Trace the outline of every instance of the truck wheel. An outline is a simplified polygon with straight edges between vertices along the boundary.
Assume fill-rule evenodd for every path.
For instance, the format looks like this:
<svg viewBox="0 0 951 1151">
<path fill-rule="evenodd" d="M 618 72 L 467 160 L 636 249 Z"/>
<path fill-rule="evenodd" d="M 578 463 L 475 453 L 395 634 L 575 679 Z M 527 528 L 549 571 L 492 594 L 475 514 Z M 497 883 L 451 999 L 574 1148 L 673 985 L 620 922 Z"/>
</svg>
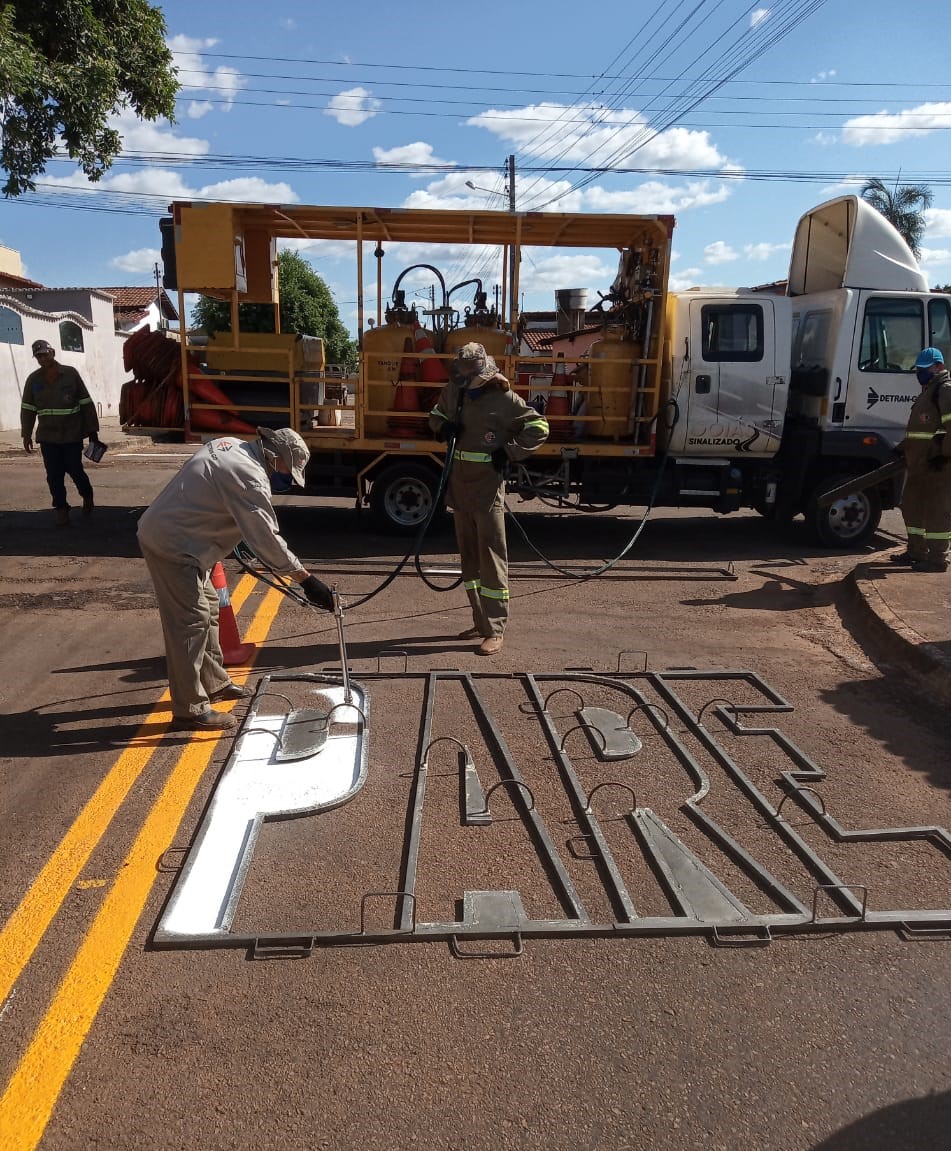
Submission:
<svg viewBox="0 0 951 1151">
<path fill-rule="evenodd" d="M 370 509 L 376 524 L 380 529 L 390 533 L 407 535 L 415 532 L 430 513 L 438 487 L 438 473 L 420 463 L 393 463 L 384 469 L 374 478 L 369 495 Z"/>
<path fill-rule="evenodd" d="M 846 482 L 851 476 L 845 472 L 825 478 L 813 492 L 808 503 L 806 518 L 812 532 L 821 545 L 833 548 L 847 548 L 866 542 L 879 527 L 882 513 L 881 500 L 878 490 L 873 488 L 851 494 L 835 502 L 827 508 L 819 508 L 817 501 L 822 494 Z"/>
</svg>

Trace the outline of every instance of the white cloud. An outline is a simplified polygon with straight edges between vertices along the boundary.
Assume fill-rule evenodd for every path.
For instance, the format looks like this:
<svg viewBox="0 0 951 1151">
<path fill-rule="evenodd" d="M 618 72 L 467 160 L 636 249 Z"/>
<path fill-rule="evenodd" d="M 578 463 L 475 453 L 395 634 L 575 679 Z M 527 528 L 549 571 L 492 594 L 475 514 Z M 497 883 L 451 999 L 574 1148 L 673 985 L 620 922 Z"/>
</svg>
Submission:
<svg viewBox="0 0 951 1151">
<path fill-rule="evenodd" d="M 612 192 L 594 184 L 584 191 L 584 210 L 614 213 L 627 211 L 642 214 L 660 214 L 681 213 L 689 209 L 725 202 L 733 192 L 730 183 L 725 183 L 713 188 L 708 180 L 687 181 L 684 185 L 675 186 L 662 181 L 649 180 L 633 188 Z M 574 210 L 560 207 L 563 202 L 559 202 L 558 210 Z"/>
<path fill-rule="evenodd" d="M 215 46 L 218 42 L 216 38 L 196 39 L 182 34 L 170 38 L 167 43 L 173 54 L 174 65 L 178 70 L 180 82 L 186 91 L 201 90 L 216 91 L 216 100 L 223 100 L 222 110 L 230 110 L 237 92 L 245 87 L 245 79 L 237 69 L 229 66 L 220 66 L 210 69 L 203 60 L 201 53 Z"/>
<path fill-rule="evenodd" d="M 748 260 L 763 261 L 769 259 L 773 254 L 791 250 L 791 242 L 772 243 L 768 242 L 744 244 L 743 253 Z"/>
<path fill-rule="evenodd" d="M 700 268 L 692 267 L 670 275 L 668 284 L 669 290 L 677 292 L 682 292 L 687 290 L 692 287 L 697 286 L 703 283 L 703 272 Z"/>
<path fill-rule="evenodd" d="M 838 137 L 835 133 L 831 133 L 819 130 L 813 138 L 816 143 L 823 147 L 830 147 L 835 145 L 839 142 Z"/>
<path fill-rule="evenodd" d="M 121 192 L 158 197 L 168 200 L 223 200 L 245 202 L 293 203 L 298 201 L 298 196 L 288 184 L 282 182 L 272 184 L 255 177 L 243 177 L 198 187 L 187 184 L 179 173 L 163 168 L 146 168 L 135 172 L 107 175 L 96 183 L 90 182 L 80 170 L 66 177 L 44 177 L 43 190 L 81 191 L 94 196 L 99 192 Z"/>
<path fill-rule="evenodd" d="M 828 70 L 820 71 L 815 77 L 811 78 L 810 83 L 814 84 L 828 81 L 835 77 L 837 73 L 835 69 L 830 69 Z"/>
<path fill-rule="evenodd" d="M 558 157 L 569 162 L 577 161 L 592 166 L 608 163 L 614 165 L 626 163 L 635 168 L 655 167 L 681 169 L 724 167 L 728 161 L 713 144 L 707 132 L 674 127 L 651 138 L 654 130 L 641 112 L 629 109 L 607 111 L 596 105 L 571 106 L 544 102 L 512 110 L 489 110 L 467 121 L 467 125 L 485 128 L 501 139 L 515 143 L 522 154 L 542 158 Z"/>
<path fill-rule="evenodd" d="M 209 141 L 200 138 L 181 136 L 164 121 L 152 122 L 140 121 L 130 109 L 125 109 L 116 116 L 110 118 L 110 125 L 116 129 L 122 137 L 124 150 L 142 152 L 198 156 L 207 154 L 209 150 Z"/>
<path fill-rule="evenodd" d="M 289 18 L 282 18 L 279 22 L 282 28 L 288 31 L 292 31 L 296 30 L 298 26 L 296 21 L 292 18 L 288 17 Z"/>
<path fill-rule="evenodd" d="M 883 112 L 851 118 L 845 122 L 842 129 L 842 141 L 850 146 L 878 145 L 894 143 L 909 137 L 920 137 L 936 129 L 951 127 L 951 102 L 925 103 L 898 113 Z"/>
<path fill-rule="evenodd" d="M 110 260 L 110 265 L 123 271 L 135 274 L 149 273 L 153 271 L 155 263 L 161 261 L 160 249 L 146 248 L 132 250 Z"/>
<path fill-rule="evenodd" d="M 381 164 L 416 165 L 424 166 L 431 165 L 450 165 L 454 163 L 434 156 L 432 145 L 419 141 L 413 143 L 388 149 L 373 147 L 372 152 L 375 160 Z M 413 176 L 422 176 L 426 173 L 409 173 Z"/>
<path fill-rule="evenodd" d="M 350 127 L 359 125 L 376 115 L 382 103 L 373 98 L 365 88 L 359 86 L 344 91 L 331 98 L 323 113 L 334 118 L 342 125 Z"/>
<path fill-rule="evenodd" d="M 739 259 L 739 253 L 723 241 L 716 241 L 704 247 L 704 259 L 707 264 L 719 264 L 734 261 Z"/>
<path fill-rule="evenodd" d="M 951 209 L 937 209 L 931 208 L 923 212 L 929 238 L 938 238 L 951 237 Z"/>
<path fill-rule="evenodd" d="M 927 265 L 946 263 L 951 259 L 951 249 L 940 249 L 922 248 L 920 264 Z"/>
<path fill-rule="evenodd" d="M 214 110 L 214 105 L 207 101 L 191 101 L 188 106 L 186 114 L 191 119 L 199 119 L 203 117 Z"/>
<path fill-rule="evenodd" d="M 549 290 L 553 292 L 572 285 L 592 288 L 596 285 L 602 285 L 606 288 L 613 280 L 616 272 L 616 266 L 605 262 L 601 255 L 596 253 L 568 254 L 556 251 L 550 256 L 533 256 L 531 263 L 523 263 L 520 275 L 520 290 L 530 294 Z M 595 297 L 589 303 L 597 302 Z"/>
<path fill-rule="evenodd" d="M 759 8 L 752 13 L 750 19 L 750 27 L 755 28 L 758 26 L 770 16 L 770 10 L 765 8 Z"/>
</svg>

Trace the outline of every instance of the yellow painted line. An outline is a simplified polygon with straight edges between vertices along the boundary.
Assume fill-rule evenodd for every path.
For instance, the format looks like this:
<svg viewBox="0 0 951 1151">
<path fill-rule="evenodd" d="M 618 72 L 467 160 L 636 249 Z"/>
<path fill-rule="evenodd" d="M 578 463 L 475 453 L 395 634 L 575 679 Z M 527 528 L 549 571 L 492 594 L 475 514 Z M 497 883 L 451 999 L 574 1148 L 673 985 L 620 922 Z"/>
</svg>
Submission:
<svg viewBox="0 0 951 1151">
<path fill-rule="evenodd" d="M 185 811 L 220 739 L 220 734 L 201 735 L 187 745 L 145 821 L 95 919 L 80 946 L 28 1048 L 14 1072 L 0 1101 L 0 1147 L 5 1151 L 33 1151 L 41 1138 L 63 1087 L 112 982 L 155 881 L 157 860 L 170 847 Z M 283 594 L 273 589 L 265 596 L 246 636 L 247 642 L 264 642 L 282 601 Z"/>
<path fill-rule="evenodd" d="M 80 813 L 0 932 L 0 1005 L 4 1002 L 107 828 L 132 787 L 160 745 L 165 732 L 152 730 L 156 724 L 164 726 L 170 722 L 169 695 L 166 691 Z M 245 602 L 256 583 L 255 578 L 247 574 L 239 583 L 231 602 L 240 606 Z"/>
</svg>

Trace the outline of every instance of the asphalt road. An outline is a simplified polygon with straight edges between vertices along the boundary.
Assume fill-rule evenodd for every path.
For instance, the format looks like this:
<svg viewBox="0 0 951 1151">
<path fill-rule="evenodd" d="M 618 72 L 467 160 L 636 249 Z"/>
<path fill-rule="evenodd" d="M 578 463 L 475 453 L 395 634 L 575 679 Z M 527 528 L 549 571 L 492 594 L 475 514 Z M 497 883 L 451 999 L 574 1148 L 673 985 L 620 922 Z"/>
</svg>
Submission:
<svg viewBox="0 0 951 1151">
<path fill-rule="evenodd" d="M 441 941 L 317 948 L 307 958 L 251 960 L 244 949 L 156 950 L 150 940 L 229 750 L 230 740 L 168 733 L 159 621 L 135 538 L 136 516 L 174 472 L 177 450 L 123 452 L 117 444 L 94 473 L 98 510 L 64 531 L 52 526 L 39 460 L 0 454 L 0 616 L 3 636 L 0 735 L 0 1138 L 2 1151 L 89 1149 L 362 1148 L 728 1149 L 786 1151 L 951 1147 L 951 944 L 941 936 L 909 941 L 893 931 L 850 930 L 775 937 L 769 946 L 714 946 L 708 935 L 525 939 L 520 957 L 456 959 Z M 757 691 L 717 673 L 749 668 L 793 707 L 767 719 L 827 774 L 813 787 L 846 829 L 949 825 L 949 721 L 855 629 L 838 582 L 868 552 L 830 555 L 811 548 L 801 527 L 782 534 L 754 515 L 661 512 L 652 517 L 629 561 L 597 581 L 576 583 L 543 568 L 513 536 L 512 618 L 502 655 L 488 661 L 452 637 L 469 623 L 461 591 L 437 594 L 408 572 L 345 623 L 352 672 L 371 686 L 372 710 L 368 780 L 354 801 L 320 818 L 270 823 L 261 834 L 235 923 L 242 933 L 355 931 L 362 893 L 396 889 L 428 670 L 471 671 L 526 780 L 574 888 L 597 921 L 613 918 L 594 864 L 567 842 L 579 833 L 548 748 L 524 708 L 524 672 L 555 675 L 572 666 L 625 674 L 689 667 L 709 674 L 676 689 L 695 715 L 713 698 L 756 705 Z M 517 889 L 531 917 L 564 918 L 565 907 L 514 803 L 497 792 L 491 829 L 460 827 L 458 774 L 448 753 L 433 766 L 420 840 L 418 915 L 423 922 L 453 920 L 464 890 Z M 790 821 L 848 884 L 867 886 L 870 909 L 950 907 L 951 860 L 928 842 L 833 844 L 802 808 L 787 807 Z M 580 733 L 566 738 L 585 788 L 622 779 L 759 915 L 770 903 L 749 877 L 703 842 L 683 813 L 692 785 L 647 729 L 635 766 L 604 765 Z M 290 544 L 350 599 L 374 588 L 403 550 L 398 542 L 363 530 L 352 507 L 289 501 L 279 511 Z M 311 672 L 339 661 L 334 621 L 280 600 L 227 564 L 241 635 L 259 644 L 249 684 L 267 672 Z M 637 525 L 637 516 L 542 515 L 515 505 L 536 545 L 564 566 L 590 567 L 619 552 Z M 707 810 L 795 895 L 810 903 L 812 883 L 769 825 L 713 768 Z M 640 914 L 667 914 L 663 888 L 625 829 L 625 791 L 602 791 L 601 823 Z M 447 683 L 436 694 L 433 729 L 472 745 L 486 786 L 498 776 L 484 724 L 459 684 Z M 704 722 L 775 805 L 787 762 L 770 739 L 738 736 L 711 710 Z M 432 539 L 432 565 L 452 566 L 451 535 Z M 388 926 L 394 910 L 384 899 L 369 906 L 370 925 Z M 563 696 L 558 724 L 566 732 L 575 704 Z M 606 689 L 594 702 L 621 710 Z M 688 743 L 697 730 L 675 720 Z"/>
</svg>

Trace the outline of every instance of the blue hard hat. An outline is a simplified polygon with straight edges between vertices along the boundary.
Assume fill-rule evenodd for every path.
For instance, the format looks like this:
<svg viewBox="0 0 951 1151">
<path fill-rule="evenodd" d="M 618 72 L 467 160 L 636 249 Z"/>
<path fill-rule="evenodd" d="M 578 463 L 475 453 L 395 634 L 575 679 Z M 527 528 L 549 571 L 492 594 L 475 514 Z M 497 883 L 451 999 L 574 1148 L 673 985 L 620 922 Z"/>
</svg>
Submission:
<svg viewBox="0 0 951 1151">
<path fill-rule="evenodd" d="M 914 364 L 914 369 L 931 367 L 937 364 L 944 364 L 944 356 L 940 349 L 933 347 L 927 347 L 920 352 Z"/>
</svg>

